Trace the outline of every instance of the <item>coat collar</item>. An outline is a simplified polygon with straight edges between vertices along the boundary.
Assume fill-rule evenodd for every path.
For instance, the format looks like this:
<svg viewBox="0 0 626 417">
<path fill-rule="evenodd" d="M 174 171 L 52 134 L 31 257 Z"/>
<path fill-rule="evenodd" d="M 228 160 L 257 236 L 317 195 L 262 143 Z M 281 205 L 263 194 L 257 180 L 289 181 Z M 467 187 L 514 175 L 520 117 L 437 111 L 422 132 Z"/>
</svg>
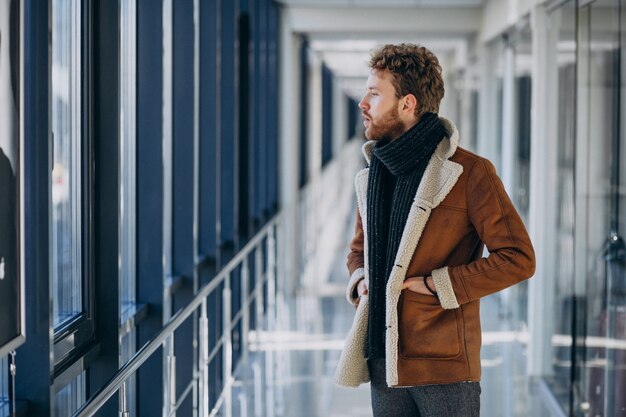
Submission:
<svg viewBox="0 0 626 417">
<path fill-rule="evenodd" d="M 416 194 L 414 201 L 430 210 L 440 204 L 458 180 L 463 170 L 461 165 L 448 160 L 457 151 L 459 140 L 459 134 L 457 128 L 451 121 L 440 117 L 448 135 L 439 143 L 427 166 Z M 370 168 L 366 168 L 357 174 L 355 181 L 357 196 L 357 201 L 365 224 L 366 215 L 367 179 Z M 371 159 L 374 141 L 367 141 L 362 149 L 368 164 Z"/>
</svg>

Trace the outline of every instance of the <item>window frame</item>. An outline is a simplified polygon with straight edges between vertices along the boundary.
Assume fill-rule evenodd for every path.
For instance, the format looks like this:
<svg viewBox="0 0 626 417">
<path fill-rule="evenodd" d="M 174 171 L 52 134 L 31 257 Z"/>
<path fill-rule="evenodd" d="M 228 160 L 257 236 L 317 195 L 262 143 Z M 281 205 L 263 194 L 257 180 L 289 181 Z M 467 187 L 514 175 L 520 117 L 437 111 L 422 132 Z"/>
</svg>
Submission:
<svg viewBox="0 0 626 417">
<path fill-rule="evenodd" d="M 89 354 L 95 348 L 91 345 L 95 342 L 96 334 L 94 315 L 95 310 L 94 277 L 94 226 L 93 222 L 94 212 L 94 178 L 93 121 L 93 58 L 91 53 L 93 40 L 92 5 L 88 0 L 77 0 L 81 5 L 80 18 L 81 46 L 80 72 L 81 144 L 81 206 L 81 244 L 83 248 L 81 256 L 82 311 L 73 318 L 53 328 L 54 337 L 53 378 L 63 380 L 76 375 L 88 368 L 88 363 L 81 361 L 81 367 L 74 366 L 81 358 L 85 359 L 94 356 Z M 54 4 L 50 3 L 50 19 L 52 19 Z M 50 100 L 52 100 L 52 80 L 50 80 Z M 51 257 L 51 270 L 56 260 Z M 52 54 L 52 43 L 49 47 L 50 58 Z M 57 288 L 51 288 L 51 295 L 55 292 Z M 51 242 L 56 237 L 50 233 Z M 50 136 L 54 136 L 50 125 Z M 53 141 L 51 152 L 55 149 Z M 52 302 L 56 301 L 53 294 Z M 54 326 L 52 319 L 50 326 Z M 67 370 L 70 375 L 65 375 Z"/>
</svg>

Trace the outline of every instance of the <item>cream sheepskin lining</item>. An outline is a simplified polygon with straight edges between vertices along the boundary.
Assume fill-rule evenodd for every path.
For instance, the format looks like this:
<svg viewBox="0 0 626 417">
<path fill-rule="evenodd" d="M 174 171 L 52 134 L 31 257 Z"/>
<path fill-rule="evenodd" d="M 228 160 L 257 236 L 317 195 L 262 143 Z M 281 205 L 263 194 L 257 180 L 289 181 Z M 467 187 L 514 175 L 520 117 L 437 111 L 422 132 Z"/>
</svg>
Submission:
<svg viewBox="0 0 626 417">
<path fill-rule="evenodd" d="M 448 267 L 444 267 L 433 271 L 432 276 L 438 297 L 443 309 L 455 309 L 459 307 L 459 304 L 453 289 L 449 272 Z"/>
</svg>

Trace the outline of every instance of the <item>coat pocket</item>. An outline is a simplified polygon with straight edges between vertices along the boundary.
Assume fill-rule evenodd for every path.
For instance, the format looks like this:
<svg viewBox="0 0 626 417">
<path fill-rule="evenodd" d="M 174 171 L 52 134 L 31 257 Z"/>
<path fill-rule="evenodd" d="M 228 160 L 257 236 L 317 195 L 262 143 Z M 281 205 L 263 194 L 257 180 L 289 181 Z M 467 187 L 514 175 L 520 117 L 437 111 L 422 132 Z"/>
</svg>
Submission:
<svg viewBox="0 0 626 417">
<path fill-rule="evenodd" d="M 431 295 L 424 295 L 408 290 L 403 290 L 399 305 L 399 341 L 400 355 L 405 358 L 444 359 L 449 359 L 457 357 L 462 353 L 463 327 L 459 309 L 443 310 L 437 298 Z"/>
</svg>

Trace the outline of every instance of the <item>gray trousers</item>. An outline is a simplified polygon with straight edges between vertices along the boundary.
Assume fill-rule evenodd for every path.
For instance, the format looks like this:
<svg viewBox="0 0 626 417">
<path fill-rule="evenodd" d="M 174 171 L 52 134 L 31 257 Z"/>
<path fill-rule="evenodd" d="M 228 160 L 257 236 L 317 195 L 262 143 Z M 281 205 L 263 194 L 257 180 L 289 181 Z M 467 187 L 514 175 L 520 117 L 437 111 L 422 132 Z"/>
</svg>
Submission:
<svg viewBox="0 0 626 417">
<path fill-rule="evenodd" d="M 390 388 L 386 385 L 385 359 L 379 359 L 367 360 L 371 379 L 371 400 L 374 417 L 480 417 L 480 398 L 481 388 L 479 382 L 465 382 L 436 385 L 430 385 L 402 388 Z"/>
</svg>

